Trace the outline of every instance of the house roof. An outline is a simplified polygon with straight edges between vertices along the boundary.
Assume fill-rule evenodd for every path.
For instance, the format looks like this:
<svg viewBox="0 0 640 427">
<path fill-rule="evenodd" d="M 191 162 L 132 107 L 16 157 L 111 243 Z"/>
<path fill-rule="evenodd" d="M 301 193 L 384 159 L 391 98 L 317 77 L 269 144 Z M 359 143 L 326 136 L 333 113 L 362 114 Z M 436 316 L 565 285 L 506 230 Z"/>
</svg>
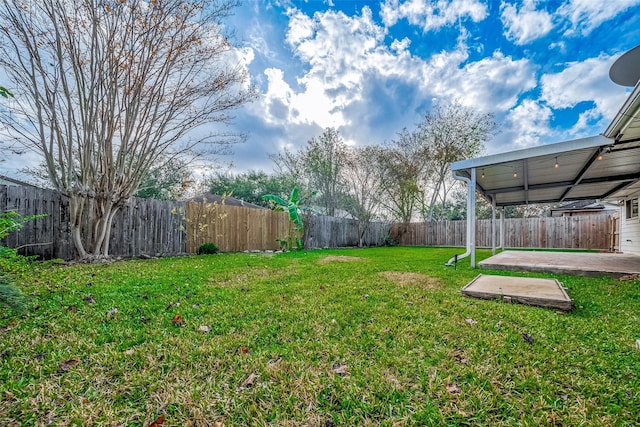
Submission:
<svg viewBox="0 0 640 427">
<path fill-rule="evenodd" d="M 35 187 L 34 185 L 20 180 L 3 175 L 0 175 L 0 185 L 11 185 L 18 186 Z"/>
<path fill-rule="evenodd" d="M 618 208 L 617 204 L 604 203 L 598 200 L 590 199 L 586 199 L 584 200 L 574 201 L 555 208 L 550 209 L 551 212 L 572 211 L 603 211 L 608 209 L 611 210 L 617 210 Z"/>
<path fill-rule="evenodd" d="M 205 193 L 200 196 L 190 199 L 190 201 L 194 201 L 201 202 L 223 204 L 228 206 L 232 206 L 243 207 L 253 209 L 267 209 L 267 208 L 229 196 L 223 196 L 215 194 L 209 193 Z"/>
<path fill-rule="evenodd" d="M 640 190 L 640 82 L 639 80 L 618 113 L 602 135 L 540 146 L 451 163 L 452 171 L 459 176 L 471 177 L 475 168 L 477 191 L 490 200 L 495 200 L 496 206 L 509 206 L 533 203 L 546 203 L 590 199 L 620 199 Z"/>
</svg>

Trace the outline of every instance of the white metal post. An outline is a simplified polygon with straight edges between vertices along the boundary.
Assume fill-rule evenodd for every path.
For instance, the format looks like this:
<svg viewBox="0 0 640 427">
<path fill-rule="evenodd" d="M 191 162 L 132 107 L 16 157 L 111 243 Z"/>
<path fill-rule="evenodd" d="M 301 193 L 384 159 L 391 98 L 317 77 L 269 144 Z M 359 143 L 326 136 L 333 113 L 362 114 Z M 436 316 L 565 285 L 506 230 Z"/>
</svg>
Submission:
<svg viewBox="0 0 640 427">
<path fill-rule="evenodd" d="M 470 267 L 475 269 L 475 250 L 476 246 L 475 235 L 475 223 L 476 218 L 475 214 L 476 204 L 476 169 L 474 166 L 471 170 L 471 179 L 468 188 L 468 207 L 467 216 L 468 244 L 470 251 Z"/>
<path fill-rule="evenodd" d="M 492 255 L 496 255 L 496 234 L 497 230 L 496 223 L 496 201 L 495 196 L 491 195 L 492 209 L 492 216 L 491 227 L 492 251 Z"/>
<path fill-rule="evenodd" d="M 500 234 L 500 246 L 502 252 L 505 248 L 504 244 L 505 234 L 505 209 L 503 206 L 501 209 L 501 213 Z"/>
</svg>

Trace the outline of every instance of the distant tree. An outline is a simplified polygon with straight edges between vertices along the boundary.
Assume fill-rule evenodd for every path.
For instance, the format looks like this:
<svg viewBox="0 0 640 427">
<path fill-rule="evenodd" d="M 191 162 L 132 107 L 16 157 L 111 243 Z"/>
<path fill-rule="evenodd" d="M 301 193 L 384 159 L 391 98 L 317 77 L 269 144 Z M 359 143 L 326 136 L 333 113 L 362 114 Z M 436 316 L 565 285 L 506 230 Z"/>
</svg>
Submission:
<svg viewBox="0 0 640 427">
<path fill-rule="evenodd" d="M 382 177 L 377 168 L 377 161 L 382 149 L 376 146 L 366 146 L 364 147 L 356 147 L 346 150 L 345 161 L 343 173 L 346 191 L 347 193 L 344 204 L 345 210 L 359 221 L 359 246 L 363 246 L 363 238 L 372 220 L 376 218 L 381 208 L 380 198 L 381 194 Z"/>
<path fill-rule="evenodd" d="M 434 220 L 433 215 L 436 211 L 435 206 L 439 201 L 443 208 L 446 206 L 447 196 L 455 182 L 451 176 L 450 163 L 474 157 L 484 151 L 484 144 L 496 129 L 496 124 L 491 113 L 483 114 L 457 103 L 445 106 L 438 105 L 426 115 L 423 121 L 419 124 L 417 129 L 418 137 L 427 148 L 428 158 L 426 163 L 428 167 L 425 172 L 424 181 L 430 187 L 431 193 L 428 200 L 424 200 L 425 209 L 428 214 L 426 220 Z"/>
<path fill-rule="evenodd" d="M 335 128 L 326 128 L 320 137 L 309 140 L 304 148 L 297 152 L 286 151 L 271 156 L 283 175 L 289 176 L 298 183 L 302 189 L 306 189 L 317 193 L 314 203 L 319 206 L 324 214 L 334 216 L 341 200 L 344 196 L 344 181 L 341 175 L 346 155 L 346 144 Z"/>
<path fill-rule="evenodd" d="M 9 107 L 0 110 L 0 119 L 10 128 L 12 137 L 43 156 L 52 186 L 69 197 L 71 239 L 81 259 L 108 256 L 111 227 L 115 214 L 137 190 L 143 177 L 166 155 L 176 155 L 199 142 L 216 142 L 216 136 L 200 132 L 199 139 L 190 139 L 191 131 L 211 123 L 225 123 L 229 118 L 229 111 L 255 98 L 257 92 L 245 86 L 248 78 L 223 30 L 222 19 L 229 15 L 236 4 L 234 0 L 91 1 L 83 0 L 7 0 L 0 3 L 0 64 L 12 81 L 16 97 Z M 88 209 L 94 222 L 83 235 L 82 219 Z"/>
<path fill-rule="evenodd" d="M 265 200 L 261 197 L 268 194 L 278 196 L 284 199 L 289 196 L 290 189 L 294 187 L 296 182 L 288 176 L 281 176 L 274 174 L 268 174 L 263 171 L 249 171 L 238 175 L 224 174 L 219 174 L 215 175 L 210 179 L 209 190 L 211 193 L 221 195 L 226 194 L 245 201 L 258 205 L 268 207 L 270 202 Z"/>
<path fill-rule="evenodd" d="M 158 166 L 151 168 L 142 178 L 135 194 L 136 197 L 161 200 L 178 200 L 184 196 L 193 180 L 190 172 L 187 167 L 189 163 L 179 158 L 174 159 L 170 159 Z"/>
<path fill-rule="evenodd" d="M 398 133 L 397 137 L 379 151 L 377 157 L 377 170 L 380 175 L 380 203 L 390 215 L 391 219 L 402 222 L 410 222 L 414 215 L 421 192 L 420 181 L 424 171 L 426 158 L 428 160 L 428 148 L 422 143 L 419 133 L 415 131 L 411 132 L 405 129 Z"/>
</svg>

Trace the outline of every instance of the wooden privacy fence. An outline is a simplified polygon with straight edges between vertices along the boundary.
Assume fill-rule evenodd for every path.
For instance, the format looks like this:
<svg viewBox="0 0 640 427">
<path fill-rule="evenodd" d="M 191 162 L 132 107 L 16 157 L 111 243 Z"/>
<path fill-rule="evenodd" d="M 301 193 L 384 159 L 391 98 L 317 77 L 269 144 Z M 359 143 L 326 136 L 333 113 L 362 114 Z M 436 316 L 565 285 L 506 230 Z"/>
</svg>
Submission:
<svg viewBox="0 0 640 427">
<path fill-rule="evenodd" d="M 612 220 L 610 215 L 592 215 L 590 216 L 553 217 L 505 219 L 504 234 L 504 247 L 525 248 L 591 249 L 616 250 L 612 246 L 612 235 L 617 235 L 617 222 Z M 393 224 L 389 235 L 401 245 L 414 246 L 466 246 L 466 221 L 436 221 L 430 222 L 402 224 Z M 491 220 L 476 220 L 476 247 L 492 247 L 491 228 Z M 500 236 L 499 231 L 500 221 L 496 219 L 496 245 L 500 245 Z"/>
<path fill-rule="evenodd" d="M 288 214 L 284 212 L 276 212 L 265 209 L 254 209 L 210 203 L 194 202 L 187 202 L 186 208 L 187 252 L 196 253 L 199 246 L 205 243 L 212 242 L 223 252 L 238 252 L 246 250 L 276 250 L 281 248 L 277 239 L 285 239 L 289 233 L 289 221 Z"/>
<path fill-rule="evenodd" d="M 0 186 L 0 212 L 15 211 L 25 216 L 44 214 L 47 216 L 24 224 L 24 229 L 9 234 L 3 243 L 7 246 L 20 249 L 22 255 L 35 255 L 45 259 L 59 258 L 67 260 L 75 258 L 76 254 L 70 237 L 69 214 L 69 203 L 68 198 L 53 190 L 42 189 L 33 187 L 9 186 Z M 186 242 L 184 227 L 184 217 L 185 203 L 133 198 L 114 217 L 110 241 L 110 254 L 119 257 L 133 257 L 143 255 L 176 255 L 185 253 Z M 88 218 L 85 217 L 84 229 L 88 229 Z"/>
<path fill-rule="evenodd" d="M 290 224 L 287 213 L 197 202 L 172 202 L 132 198 L 117 214 L 113 222 L 110 244 L 110 255 L 117 257 L 134 257 L 142 255 L 165 256 L 196 252 L 201 243 L 213 242 L 224 252 L 237 252 L 247 250 L 276 250 L 280 248 L 278 240 L 287 238 Z M 59 258 L 67 260 L 75 258 L 76 254 L 70 238 L 68 199 L 55 191 L 32 187 L 0 186 L 0 212 L 14 210 L 25 216 L 47 213 L 47 216 L 25 224 L 22 230 L 10 234 L 1 244 L 20 249 L 20 254 L 37 255 L 44 259 Z M 551 218 L 505 219 L 505 247 L 595 249 L 612 250 L 618 240 L 618 221 L 612 220 L 608 215 Z M 372 223 L 362 237 L 363 246 L 375 246 L 381 244 L 388 235 L 402 245 L 433 246 L 464 246 L 466 242 L 466 221 L 441 221 L 437 222 L 402 224 Z M 305 247 L 314 248 L 358 246 L 360 238 L 360 224 L 355 220 L 322 216 L 308 216 L 305 222 Z M 491 220 L 477 220 L 476 247 L 491 247 Z M 83 228 L 88 228 L 88 217 Z"/>
<path fill-rule="evenodd" d="M 360 236 L 360 224 L 357 220 L 324 216 L 310 216 L 305 221 L 304 243 L 306 248 L 323 248 L 348 247 L 359 246 Z M 388 235 L 390 223 L 372 222 L 366 229 L 362 238 L 362 242 L 363 246 L 377 246 L 382 244 L 384 240 Z"/>
</svg>

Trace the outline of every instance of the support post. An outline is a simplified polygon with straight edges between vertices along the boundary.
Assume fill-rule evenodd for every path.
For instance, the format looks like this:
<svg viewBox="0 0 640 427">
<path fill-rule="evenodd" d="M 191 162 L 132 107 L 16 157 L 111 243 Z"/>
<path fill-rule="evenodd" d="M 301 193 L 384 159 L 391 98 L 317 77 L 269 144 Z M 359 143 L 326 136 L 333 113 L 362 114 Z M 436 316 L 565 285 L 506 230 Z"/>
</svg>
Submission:
<svg viewBox="0 0 640 427">
<path fill-rule="evenodd" d="M 475 214 L 476 206 L 476 169 L 474 166 L 471 170 L 471 178 L 468 187 L 468 196 L 467 219 L 468 241 L 468 246 L 470 253 L 470 267 L 475 269 L 475 259 L 476 237 L 475 228 L 476 218 Z"/>
<path fill-rule="evenodd" d="M 500 221 L 501 219 L 500 226 L 500 248 L 503 252 L 505 248 L 504 244 L 505 232 L 505 209 L 503 206 L 501 209 L 501 215 Z"/>
<path fill-rule="evenodd" d="M 491 196 L 492 208 L 491 233 L 492 256 L 496 254 L 496 234 L 497 230 L 496 223 L 496 200 L 494 195 Z"/>
</svg>

